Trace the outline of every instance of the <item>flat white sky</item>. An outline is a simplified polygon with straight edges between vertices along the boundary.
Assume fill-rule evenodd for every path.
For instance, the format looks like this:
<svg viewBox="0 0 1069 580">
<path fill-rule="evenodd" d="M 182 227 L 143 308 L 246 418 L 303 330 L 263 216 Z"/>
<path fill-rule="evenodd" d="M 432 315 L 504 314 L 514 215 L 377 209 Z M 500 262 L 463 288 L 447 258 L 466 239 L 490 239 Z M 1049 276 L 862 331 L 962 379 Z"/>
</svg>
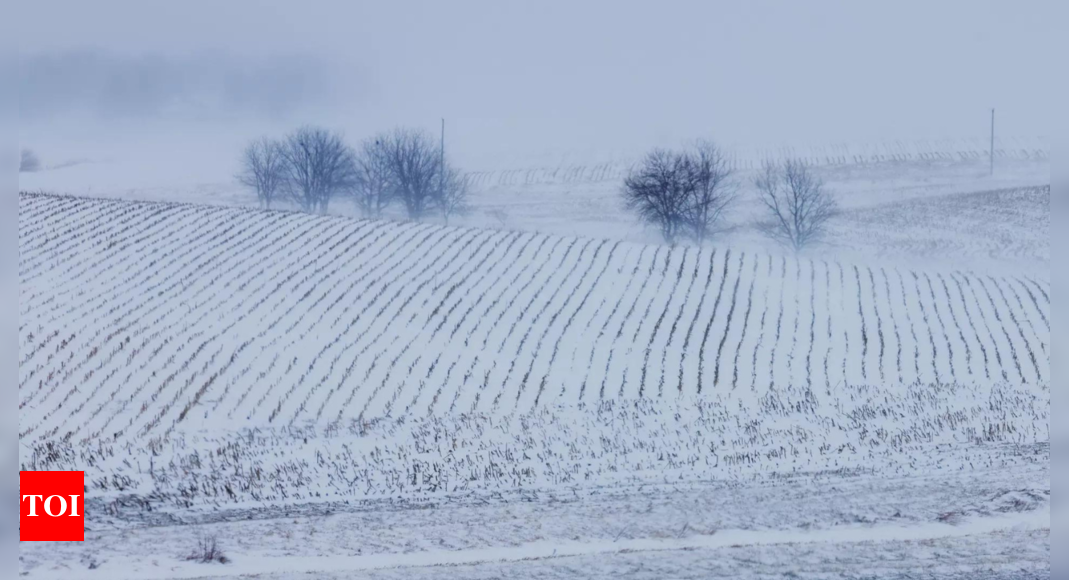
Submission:
<svg viewBox="0 0 1069 580">
<path fill-rule="evenodd" d="M 237 153 L 230 150 L 248 138 L 310 122 L 341 129 L 353 140 L 401 123 L 435 130 L 444 116 L 451 155 L 471 169 L 545 164 L 560 159 L 596 159 L 701 137 L 748 145 L 809 144 L 987 136 L 989 108 L 997 108 L 1000 135 L 1044 136 L 1053 113 L 1054 25 L 1069 12 L 1059 0 L 999 2 L 964 0 L 874 2 L 554 1 L 349 2 L 256 0 L 202 1 L 34 0 L 20 3 L 22 142 L 54 164 L 68 158 L 154 154 L 193 166 L 211 148 L 220 172 Z"/>
</svg>

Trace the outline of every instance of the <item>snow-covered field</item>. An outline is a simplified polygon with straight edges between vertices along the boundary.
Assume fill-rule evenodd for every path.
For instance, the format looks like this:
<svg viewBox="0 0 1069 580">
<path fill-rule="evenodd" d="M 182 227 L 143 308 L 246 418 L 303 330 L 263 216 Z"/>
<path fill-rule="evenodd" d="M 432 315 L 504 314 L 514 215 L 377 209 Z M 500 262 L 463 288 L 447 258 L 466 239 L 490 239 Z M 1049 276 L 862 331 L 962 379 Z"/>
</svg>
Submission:
<svg viewBox="0 0 1069 580">
<path fill-rule="evenodd" d="M 19 567 L 29 578 L 144 578 L 555 577 L 860 577 L 1049 578 L 1050 281 L 1049 168 L 1027 147 L 1001 161 L 1013 167 L 992 179 L 969 160 L 920 150 L 861 168 L 812 156 L 845 208 L 823 252 L 792 257 L 766 246 L 747 225 L 757 206 L 744 199 L 730 232 L 708 248 L 662 247 L 621 213 L 612 163 L 597 172 L 486 178 L 468 225 L 496 225 L 487 229 L 254 210 L 238 192 L 218 206 L 20 194 L 19 440 L 22 469 L 85 469 L 87 542 L 23 545 Z M 231 561 L 227 565 L 185 562 L 199 536 L 217 536 Z"/>
<path fill-rule="evenodd" d="M 987 143 L 966 139 L 917 142 L 768 148 L 734 147 L 728 150 L 736 162 L 741 198 L 727 215 L 726 230 L 717 236 L 718 245 L 773 254 L 780 251 L 752 226 L 762 209 L 749 181 L 764 158 L 804 157 L 837 198 L 846 213 L 834 223 L 821 251 L 822 256 L 865 263 L 911 265 L 921 261 L 934 266 L 975 270 L 1049 270 L 1049 195 L 1020 204 L 1009 198 L 993 203 L 977 203 L 982 195 L 1008 198 L 1050 185 L 1049 145 L 1044 138 L 1000 138 L 996 143 L 996 172 L 991 176 L 986 156 Z M 656 233 L 642 226 L 623 207 L 619 193 L 623 177 L 638 157 L 631 155 L 615 155 L 603 158 L 592 153 L 559 157 L 550 165 L 471 169 L 473 212 L 453 219 L 454 224 L 659 244 Z M 116 157 L 20 175 L 21 190 L 107 198 L 255 207 L 256 197 L 233 179 L 238 145 L 233 151 L 208 148 L 209 155 L 194 171 L 132 151 L 115 152 Z M 354 215 L 353 203 L 339 198 L 330 207 L 331 214 Z M 404 219 L 396 210 L 389 216 Z"/>
<path fill-rule="evenodd" d="M 720 482 L 605 487 L 581 495 L 565 488 L 475 501 L 452 500 L 406 505 L 398 501 L 270 517 L 235 513 L 233 519 L 132 528 L 100 528 L 87 532 L 86 544 L 32 545 L 23 549 L 22 567 L 38 578 L 183 578 L 248 576 L 275 579 L 320 578 L 756 578 L 779 577 L 896 578 L 1030 578 L 1049 576 L 1049 474 L 1043 453 L 1027 450 L 1036 457 L 1008 467 L 970 469 L 925 477 L 823 475 L 805 479 L 748 482 L 744 485 Z M 181 560 L 203 536 L 216 536 L 235 561 L 226 565 L 195 564 Z"/>
<path fill-rule="evenodd" d="M 612 241 L 236 209 L 24 195 L 20 201 L 20 440 L 34 441 L 59 437 L 76 441 L 128 441 L 216 427 L 331 426 L 388 418 L 465 413 L 514 414 L 555 405 L 594 405 L 610 399 L 736 399 L 756 409 L 764 396 L 794 389 L 811 404 L 846 385 L 966 384 L 972 386 L 1048 384 L 1050 287 L 1044 278 L 885 268 L 739 252 L 646 246 Z"/>
</svg>

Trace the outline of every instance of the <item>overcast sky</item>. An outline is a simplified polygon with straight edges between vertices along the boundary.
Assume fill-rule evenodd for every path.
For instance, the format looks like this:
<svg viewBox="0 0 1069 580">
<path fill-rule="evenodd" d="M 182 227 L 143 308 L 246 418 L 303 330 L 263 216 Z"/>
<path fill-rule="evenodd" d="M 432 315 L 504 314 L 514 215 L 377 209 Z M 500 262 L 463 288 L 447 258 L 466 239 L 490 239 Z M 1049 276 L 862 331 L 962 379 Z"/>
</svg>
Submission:
<svg viewBox="0 0 1069 580">
<path fill-rule="evenodd" d="M 435 129 L 445 116 L 451 154 L 472 168 L 543 163 L 557 154 L 598 157 L 701 137 L 748 145 L 809 144 L 984 136 L 990 107 L 998 108 L 1001 135 L 1044 136 L 1053 111 L 1054 23 L 1067 15 L 1063 0 L 1040 2 L 928 1 L 922 2 L 714 1 L 420 2 L 328 2 L 256 0 L 156 2 L 103 0 L 62 2 L 36 0 L 20 3 L 21 141 L 73 155 L 97 142 L 104 149 L 126 142 L 162 153 L 173 143 L 179 159 L 191 139 L 219 134 L 213 142 L 229 144 L 308 121 L 339 128 L 354 138 L 401 123 Z"/>
</svg>

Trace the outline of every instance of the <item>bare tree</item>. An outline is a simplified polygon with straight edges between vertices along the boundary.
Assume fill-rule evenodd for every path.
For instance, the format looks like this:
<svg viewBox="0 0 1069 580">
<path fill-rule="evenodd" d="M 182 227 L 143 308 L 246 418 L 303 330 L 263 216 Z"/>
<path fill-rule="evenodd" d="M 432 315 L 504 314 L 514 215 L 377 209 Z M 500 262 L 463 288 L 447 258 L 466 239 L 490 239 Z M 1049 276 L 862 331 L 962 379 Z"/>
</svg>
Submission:
<svg viewBox="0 0 1069 580">
<path fill-rule="evenodd" d="M 692 193 L 693 185 L 688 175 L 689 171 L 687 156 L 660 149 L 656 149 L 648 154 L 638 167 L 632 169 L 630 173 L 625 179 L 622 193 L 628 209 L 635 211 L 642 220 L 659 228 L 665 241 L 674 245 L 686 226 L 688 200 Z"/>
<path fill-rule="evenodd" d="M 439 187 L 434 196 L 434 204 L 441 213 L 447 226 L 452 215 L 465 215 L 471 210 L 468 204 L 469 184 L 467 177 L 458 170 L 447 165 L 444 169 L 444 173 Z"/>
<path fill-rule="evenodd" d="M 827 223 L 837 212 L 837 204 L 832 194 L 825 190 L 822 182 L 802 162 L 795 160 L 787 160 L 782 163 L 766 161 L 754 182 L 768 215 L 768 221 L 762 225 L 763 231 L 772 238 L 798 251 L 804 247 L 820 240 L 827 231 Z"/>
<path fill-rule="evenodd" d="M 680 152 L 657 149 L 651 152 L 625 179 L 623 194 L 628 208 L 636 212 L 643 221 L 659 228 L 666 242 L 673 244 L 685 236 L 700 244 L 718 231 L 726 212 L 737 196 L 737 186 L 729 160 L 714 143 L 699 140 L 693 148 Z"/>
<path fill-rule="evenodd" d="M 264 137 L 249 143 L 242 153 L 241 162 L 241 169 L 236 179 L 242 184 L 254 190 L 261 205 L 267 209 L 284 194 L 287 183 L 287 168 L 284 158 L 281 144 L 274 140 Z"/>
<path fill-rule="evenodd" d="M 398 129 L 384 139 L 386 155 L 389 163 L 394 193 L 403 204 L 410 219 L 421 220 L 427 212 L 435 207 L 435 197 L 441 185 L 439 173 L 441 164 L 440 151 L 435 142 L 426 132 L 408 129 Z"/>
<path fill-rule="evenodd" d="M 687 203 L 684 220 L 689 231 L 690 236 L 696 243 L 701 244 L 708 238 L 719 231 L 721 222 L 727 210 L 737 197 L 737 187 L 729 160 L 713 142 L 701 141 L 687 155 L 687 162 L 683 164 L 687 172 L 686 178 L 690 183 L 691 192 Z"/>
<path fill-rule="evenodd" d="M 304 211 L 326 213 L 330 200 L 344 190 L 351 189 L 356 179 L 355 156 L 351 148 L 346 145 L 339 134 L 317 127 L 302 127 L 287 137 L 282 147 L 282 156 L 285 162 L 289 192 L 293 199 Z"/>
<path fill-rule="evenodd" d="M 39 171 L 41 167 L 39 159 L 33 151 L 28 149 L 22 149 L 20 161 L 19 172 L 34 172 Z"/>
<path fill-rule="evenodd" d="M 363 141 L 356 155 L 355 164 L 356 173 L 352 191 L 354 200 L 362 215 L 366 217 L 377 218 L 381 217 L 383 211 L 393 200 L 394 187 L 392 178 L 391 165 L 386 146 L 388 139 L 385 135 Z"/>
</svg>

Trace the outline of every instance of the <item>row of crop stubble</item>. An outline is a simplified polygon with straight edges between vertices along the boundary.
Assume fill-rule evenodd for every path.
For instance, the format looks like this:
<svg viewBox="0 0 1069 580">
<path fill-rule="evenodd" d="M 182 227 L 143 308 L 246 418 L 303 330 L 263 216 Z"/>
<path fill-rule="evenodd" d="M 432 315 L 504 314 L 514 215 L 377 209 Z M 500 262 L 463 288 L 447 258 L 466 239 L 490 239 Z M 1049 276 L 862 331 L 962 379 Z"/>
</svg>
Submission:
<svg viewBox="0 0 1069 580">
<path fill-rule="evenodd" d="M 541 407 L 634 398 L 698 397 L 714 401 L 727 391 L 748 390 L 759 396 L 784 388 L 815 400 L 849 384 L 973 383 L 1044 384 L 1049 381 L 1049 283 L 1029 277 L 997 277 L 960 272 L 895 269 L 761 255 L 725 249 L 668 248 L 599 240 L 194 205 L 140 203 L 25 194 L 20 196 L 20 439 L 125 439 L 164 435 L 178 429 L 334 424 L 391 416 L 455 413 L 522 413 Z"/>
</svg>

